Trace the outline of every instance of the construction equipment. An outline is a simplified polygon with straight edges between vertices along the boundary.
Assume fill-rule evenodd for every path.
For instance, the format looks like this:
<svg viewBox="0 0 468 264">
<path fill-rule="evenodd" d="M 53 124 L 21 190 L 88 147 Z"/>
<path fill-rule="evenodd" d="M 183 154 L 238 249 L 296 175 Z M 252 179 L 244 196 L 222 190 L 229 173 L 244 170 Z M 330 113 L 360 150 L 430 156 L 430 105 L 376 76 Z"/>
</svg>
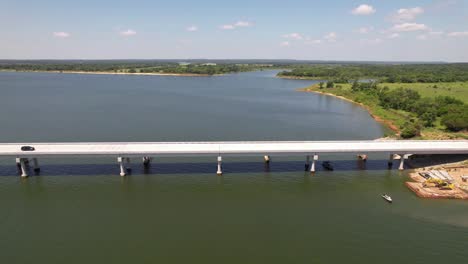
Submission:
<svg viewBox="0 0 468 264">
<path fill-rule="evenodd" d="M 455 188 L 454 184 L 446 183 L 441 186 L 440 187 L 441 190 L 453 190 Z"/>
<path fill-rule="evenodd" d="M 430 178 L 423 183 L 423 187 L 427 188 L 430 187 L 437 187 L 441 189 L 442 190 L 453 190 L 455 186 L 454 185 L 454 184 L 440 179 Z"/>
</svg>

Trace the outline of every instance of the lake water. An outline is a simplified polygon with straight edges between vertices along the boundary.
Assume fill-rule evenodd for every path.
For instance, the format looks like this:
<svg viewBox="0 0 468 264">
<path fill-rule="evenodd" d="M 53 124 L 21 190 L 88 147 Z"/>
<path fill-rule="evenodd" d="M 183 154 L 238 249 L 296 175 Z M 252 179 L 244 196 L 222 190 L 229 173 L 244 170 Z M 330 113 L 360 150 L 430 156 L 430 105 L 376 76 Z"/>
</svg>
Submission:
<svg viewBox="0 0 468 264">
<path fill-rule="evenodd" d="M 318 171 L 314 177 L 303 171 L 304 160 L 288 157 L 273 157 L 269 168 L 262 163 L 262 157 L 225 158 L 225 176 L 215 176 L 215 157 L 187 158 L 156 158 L 150 170 L 144 170 L 139 160 L 133 160 L 133 174 L 121 179 L 115 158 L 67 158 L 41 159 L 41 175 L 20 179 L 12 158 L 0 158 L 0 263 L 377 263 L 464 263 L 468 258 L 468 203 L 461 201 L 419 199 L 403 185 L 408 176 L 395 170 L 387 170 L 385 156 L 371 156 L 367 164 L 359 163 L 353 156 L 330 155 L 319 158 L 333 160 L 337 170 L 333 172 Z M 383 128 L 360 107 L 332 97 L 294 91 L 314 82 L 274 78 L 274 70 L 212 77 L 187 77 L 84 75 L 34 73 L 0 73 L 0 142 L 118 141 L 313 140 L 353 140 L 377 138 L 383 136 Z M 396 201 L 391 206 L 380 198 L 380 193 L 390 193 Z"/>
</svg>

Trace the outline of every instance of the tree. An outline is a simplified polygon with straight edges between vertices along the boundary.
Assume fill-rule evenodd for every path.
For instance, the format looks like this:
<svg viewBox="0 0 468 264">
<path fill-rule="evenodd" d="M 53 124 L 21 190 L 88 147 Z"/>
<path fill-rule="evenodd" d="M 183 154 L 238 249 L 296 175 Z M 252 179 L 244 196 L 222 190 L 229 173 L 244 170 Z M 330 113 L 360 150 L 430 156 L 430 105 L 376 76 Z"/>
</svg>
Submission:
<svg viewBox="0 0 468 264">
<path fill-rule="evenodd" d="M 420 135 L 420 129 L 418 125 L 413 122 L 405 122 L 403 126 L 401 128 L 401 132 L 400 136 L 405 139 L 412 138 Z"/>
<path fill-rule="evenodd" d="M 358 80 L 354 80 L 351 88 L 353 92 L 354 91 L 355 92 L 359 90 L 360 88 Z"/>
<path fill-rule="evenodd" d="M 420 119 L 423 121 L 423 125 L 426 127 L 433 127 L 437 116 L 435 110 L 431 110 L 424 113 L 420 116 Z"/>
<path fill-rule="evenodd" d="M 446 126 L 448 130 L 456 132 L 459 131 L 468 129 L 468 105 L 453 105 L 448 108 L 448 113 L 443 116 L 442 115 L 441 123 Z"/>
<path fill-rule="evenodd" d="M 326 88 L 334 88 L 334 82 L 332 81 L 328 81 L 326 84 Z"/>
<path fill-rule="evenodd" d="M 322 89 L 324 88 L 324 83 L 322 82 L 319 83 L 319 88 Z"/>
</svg>

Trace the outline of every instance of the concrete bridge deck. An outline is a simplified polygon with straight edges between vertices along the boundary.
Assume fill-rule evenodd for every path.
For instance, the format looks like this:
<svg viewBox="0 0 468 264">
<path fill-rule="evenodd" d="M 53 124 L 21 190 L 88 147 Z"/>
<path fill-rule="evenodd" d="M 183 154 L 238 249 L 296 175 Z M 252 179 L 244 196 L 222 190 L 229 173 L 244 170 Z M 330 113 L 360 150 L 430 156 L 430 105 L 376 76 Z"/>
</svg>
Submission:
<svg viewBox="0 0 468 264">
<path fill-rule="evenodd" d="M 0 143 L 0 156 L 11 156 L 20 157 L 64 155 L 116 155 L 145 156 L 156 155 L 165 156 L 216 155 L 220 154 L 227 155 L 267 155 L 271 154 L 294 155 L 304 155 L 318 153 L 387 153 L 410 154 L 459 154 L 468 153 L 468 141 L 399 141 L 273 141 L 217 142 L 161 142 L 135 143 L 127 142 L 105 143 L 101 142 L 89 143 Z M 36 151 L 21 151 L 22 146 L 33 146 Z"/>
<path fill-rule="evenodd" d="M 218 157 L 218 174 L 222 173 L 221 168 L 222 156 L 265 155 L 265 161 L 269 161 L 269 155 L 307 156 L 306 168 L 310 161 L 310 155 L 314 156 L 309 170 L 315 171 L 315 162 L 318 158 L 318 154 L 333 153 L 350 153 L 359 154 L 382 153 L 391 154 L 391 161 L 394 153 L 403 157 L 400 164 L 400 169 L 403 168 L 404 157 L 410 154 L 468 154 L 468 140 L 454 141 L 401 141 L 393 140 L 391 141 L 256 141 L 234 142 L 137 142 L 122 142 L 106 143 L 102 142 L 80 143 L 0 143 L 0 156 L 16 157 L 18 166 L 22 169 L 22 175 L 27 176 L 26 168 L 24 164 L 28 162 L 28 158 L 32 158 L 37 168 L 37 158 L 47 156 L 71 156 L 75 155 L 112 156 L 118 157 L 121 169 L 121 175 L 125 175 L 124 167 L 125 163 L 129 163 L 129 157 L 144 157 L 144 163 L 149 164 L 151 156 L 198 156 L 205 155 Z M 22 146 L 29 146 L 34 147 L 35 151 L 21 151 Z"/>
</svg>

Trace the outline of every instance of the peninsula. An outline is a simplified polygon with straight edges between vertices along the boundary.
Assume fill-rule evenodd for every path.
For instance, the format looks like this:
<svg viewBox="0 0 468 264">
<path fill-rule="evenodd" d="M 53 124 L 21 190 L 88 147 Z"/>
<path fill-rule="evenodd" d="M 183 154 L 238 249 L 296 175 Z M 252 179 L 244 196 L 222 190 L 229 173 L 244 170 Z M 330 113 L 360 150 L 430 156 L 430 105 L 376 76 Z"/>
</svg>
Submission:
<svg viewBox="0 0 468 264">
<path fill-rule="evenodd" d="M 391 137 L 423 139 L 468 139 L 468 64 L 464 64 L 432 64 L 410 65 L 369 65 L 365 64 L 347 65 L 316 65 L 297 67 L 290 71 L 279 72 L 278 76 L 285 78 L 324 80 L 300 91 L 313 92 L 338 97 L 358 104 L 367 109 L 375 120 L 383 123 L 395 133 Z"/>
</svg>

